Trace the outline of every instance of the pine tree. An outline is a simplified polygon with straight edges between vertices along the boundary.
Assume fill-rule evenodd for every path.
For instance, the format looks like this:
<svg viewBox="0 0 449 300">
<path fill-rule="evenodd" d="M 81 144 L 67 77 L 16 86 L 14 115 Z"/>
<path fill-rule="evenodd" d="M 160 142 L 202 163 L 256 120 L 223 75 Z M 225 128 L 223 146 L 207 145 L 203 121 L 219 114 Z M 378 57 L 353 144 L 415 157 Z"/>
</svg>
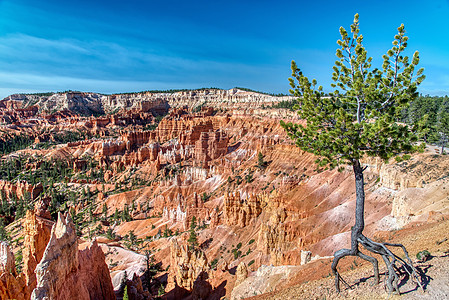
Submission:
<svg viewBox="0 0 449 300">
<path fill-rule="evenodd" d="M 369 251 L 381 255 L 387 265 L 388 275 L 386 283 L 389 292 L 399 292 L 397 276 L 394 269 L 396 263 L 406 265 L 405 269 L 410 270 L 412 276 L 418 277 L 404 248 L 406 259 L 398 258 L 386 246 L 403 247 L 399 244 L 381 243 L 375 242 L 363 235 L 364 225 L 364 206 L 365 198 L 363 173 L 365 169 L 359 160 L 364 156 L 379 157 L 386 160 L 394 156 L 418 150 L 416 131 L 416 126 L 409 126 L 396 122 L 402 110 L 417 96 L 417 86 L 424 80 L 423 69 L 414 72 L 419 60 L 419 53 L 415 52 L 411 60 L 402 54 L 408 45 L 403 23 L 398 29 L 398 33 L 394 37 L 393 46 L 383 57 L 383 64 L 381 68 L 371 69 L 372 58 L 367 56 L 367 52 L 362 43 L 364 38 L 359 32 L 359 17 L 356 13 L 350 35 L 344 28 L 340 27 L 341 40 L 337 42 L 340 47 L 336 52 L 338 58 L 333 69 L 334 92 L 326 97 L 321 86 L 317 87 L 316 79 L 310 81 L 292 61 L 292 76 L 289 80 L 292 87 L 291 93 L 298 98 L 299 103 L 296 107 L 301 118 L 307 121 L 306 125 L 287 123 L 281 123 L 291 137 L 301 149 L 316 155 L 319 166 L 332 168 L 351 165 L 355 176 L 356 199 L 355 223 L 351 231 L 351 248 L 335 251 L 332 267 L 337 292 L 341 278 L 337 270 L 338 261 L 345 256 L 356 256 L 373 263 L 375 283 L 379 282 L 378 262 L 376 258 L 362 253 L 359 249 L 359 243 Z"/>
<path fill-rule="evenodd" d="M 195 231 L 196 227 L 196 218 L 197 217 L 193 216 L 191 222 L 189 232 L 189 237 L 187 241 L 189 244 L 189 250 L 191 251 L 195 250 L 198 246 L 198 242 L 197 235 Z"/>
<path fill-rule="evenodd" d="M 107 220 L 107 218 L 108 208 L 106 202 L 103 206 L 102 211 L 103 219 L 106 220 Z"/>
<path fill-rule="evenodd" d="M 429 122 L 429 116 L 428 114 L 424 114 L 422 118 L 417 122 L 419 129 L 418 138 L 426 143 L 428 139 L 429 132 L 431 131 L 432 127 Z"/>
<path fill-rule="evenodd" d="M 436 131 L 438 132 L 439 138 L 438 144 L 441 148 L 441 154 L 444 154 L 444 148 L 446 145 L 448 141 L 449 133 L 449 113 L 444 111 L 440 111 L 438 114 L 438 119 L 436 127 Z"/>
<path fill-rule="evenodd" d="M 114 220 L 117 221 L 120 219 L 119 212 L 117 208 L 116 209 L 114 213 Z"/>
<path fill-rule="evenodd" d="M 265 167 L 264 155 L 260 152 L 258 152 L 258 162 L 257 167 L 261 169 Z"/>
<path fill-rule="evenodd" d="M 129 231 L 128 237 L 130 245 L 130 248 L 134 248 L 134 245 L 135 247 L 137 241 L 137 237 L 132 229 L 131 231 Z"/>
<path fill-rule="evenodd" d="M 170 237 L 172 235 L 172 231 L 169 229 L 167 225 L 165 225 L 165 227 L 163 235 L 164 238 Z"/>
<path fill-rule="evenodd" d="M 128 208 L 127 204 L 125 204 L 124 209 L 122 213 L 122 220 L 126 222 L 132 221 L 131 220 L 131 216 L 129 212 L 129 208 Z"/>
<path fill-rule="evenodd" d="M 148 290 L 150 291 L 151 289 L 151 283 L 154 277 L 158 272 L 162 270 L 156 262 L 156 261 L 150 250 L 144 250 L 145 258 L 147 272 L 146 275 L 146 285 Z"/>
<path fill-rule="evenodd" d="M 25 214 L 25 210 L 24 201 L 22 198 L 18 198 L 16 204 L 16 211 L 15 218 L 18 219 L 22 218 Z"/>
<path fill-rule="evenodd" d="M 10 241 L 11 239 L 5 228 L 3 218 L 0 218 L 0 241 Z"/>
<path fill-rule="evenodd" d="M 127 286 L 126 285 L 124 289 L 123 300 L 129 300 L 129 298 Z"/>
<path fill-rule="evenodd" d="M 89 204 L 88 208 L 89 220 L 92 222 L 94 219 L 93 211 L 93 207 L 92 204 Z"/>
</svg>

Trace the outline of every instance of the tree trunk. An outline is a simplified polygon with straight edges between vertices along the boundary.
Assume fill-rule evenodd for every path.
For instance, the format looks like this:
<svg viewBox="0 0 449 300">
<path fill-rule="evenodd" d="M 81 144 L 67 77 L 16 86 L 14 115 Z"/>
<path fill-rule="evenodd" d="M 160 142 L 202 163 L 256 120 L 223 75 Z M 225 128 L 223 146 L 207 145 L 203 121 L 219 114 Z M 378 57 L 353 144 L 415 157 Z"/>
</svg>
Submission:
<svg viewBox="0 0 449 300">
<path fill-rule="evenodd" d="M 442 134 L 441 139 L 441 154 L 444 154 L 444 147 L 446 143 L 447 139 L 447 136 L 444 134 Z"/>
<path fill-rule="evenodd" d="M 351 249 L 343 249 L 337 250 L 334 254 L 334 258 L 331 267 L 332 271 L 335 276 L 335 285 L 337 292 L 340 292 L 339 282 L 341 281 L 351 288 L 341 277 L 338 272 L 337 267 L 339 260 L 347 256 L 355 256 L 370 262 L 373 266 L 374 276 L 374 284 L 379 284 L 379 277 L 378 262 L 376 258 L 365 254 L 360 251 L 358 247 L 359 243 L 368 251 L 382 256 L 387 268 L 387 278 L 385 282 L 388 292 L 391 293 L 395 291 L 399 294 L 399 288 L 398 286 L 399 278 L 395 271 L 396 263 L 401 263 L 412 280 L 416 280 L 417 284 L 422 288 L 417 272 L 412 263 L 404 246 L 400 244 L 384 243 L 378 243 L 371 240 L 363 235 L 364 225 L 364 209 L 365 199 L 364 184 L 363 169 L 358 159 L 353 159 L 353 169 L 355 178 L 356 196 L 356 200 L 355 223 L 351 230 Z M 386 246 L 397 247 L 401 247 L 404 252 L 404 256 L 407 261 L 399 257 L 389 250 Z"/>
<path fill-rule="evenodd" d="M 353 161 L 353 169 L 355 178 L 356 196 L 355 224 L 352 228 L 351 241 L 351 250 L 357 252 L 358 248 L 358 244 L 357 240 L 362 233 L 364 229 L 364 208 L 365 200 L 364 183 L 363 170 L 361 166 L 360 161 L 357 159 Z"/>
</svg>

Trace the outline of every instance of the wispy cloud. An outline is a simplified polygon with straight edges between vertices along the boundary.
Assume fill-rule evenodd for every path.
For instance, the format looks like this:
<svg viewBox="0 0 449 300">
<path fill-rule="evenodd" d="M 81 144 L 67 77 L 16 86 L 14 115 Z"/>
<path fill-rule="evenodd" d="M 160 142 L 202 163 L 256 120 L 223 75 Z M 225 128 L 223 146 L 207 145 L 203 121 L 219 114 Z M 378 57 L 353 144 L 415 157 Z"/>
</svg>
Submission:
<svg viewBox="0 0 449 300">
<path fill-rule="evenodd" d="M 322 6 L 319 2 L 293 2 L 273 5 L 272 1 L 228 1 L 225 6 L 220 2 L 196 3 L 181 1 L 66 1 L 46 0 L 37 2 L 29 0 L 0 0 L 0 73 L 0 93 L 9 90 L 54 90 L 77 89 L 108 92 L 124 90 L 131 90 L 213 86 L 221 87 L 244 86 L 264 91 L 285 92 L 288 88 L 287 79 L 291 73 L 289 69 L 290 62 L 293 58 L 308 76 L 316 78 L 324 87 L 329 86 L 339 26 L 349 25 L 354 13 L 335 4 Z M 374 57 L 374 65 L 380 65 L 376 58 L 392 45 L 390 38 L 399 22 L 405 21 L 410 34 L 410 49 L 418 49 L 428 77 L 419 90 L 449 90 L 449 86 L 440 76 L 449 73 L 448 35 L 446 18 L 448 7 L 443 0 L 437 5 L 431 1 L 424 3 L 414 0 L 412 5 L 404 7 L 394 2 L 388 12 L 368 4 L 357 4 L 362 17 L 361 24 L 369 54 Z M 420 4 L 420 18 L 416 18 L 416 11 L 413 7 Z M 377 15 L 383 15 L 383 22 L 379 22 Z M 311 11 L 320 11 L 319 15 L 307 13 Z"/>
<path fill-rule="evenodd" d="M 52 40 L 37 37 L 19 33 L 17 34 L 11 34 L 4 37 L 0 38 L 3 47 L 18 50 L 27 50 L 27 47 L 38 47 L 38 51 L 40 48 L 45 49 L 53 49 L 63 51 L 73 51 L 83 53 L 88 53 L 88 50 L 80 46 L 77 41 L 68 39 Z"/>
<path fill-rule="evenodd" d="M 217 66 L 225 65 L 230 68 L 247 65 L 239 62 L 233 63 L 215 61 L 208 57 L 186 57 L 160 48 L 142 47 L 138 45 L 124 45 L 116 43 L 103 41 L 85 41 L 73 39 L 66 39 L 52 40 L 21 34 L 0 37 L 0 68 L 7 71 L 14 72 L 18 71 L 42 74 L 57 74 L 63 76 L 73 76 L 80 77 L 116 79 L 120 78 L 129 79 L 141 79 L 145 76 L 163 78 L 171 73 L 188 73 L 192 71 L 207 70 L 217 70 Z"/>
<path fill-rule="evenodd" d="M 279 92 L 279 86 L 285 86 L 285 93 L 288 89 L 287 78 L 289 74 L 288 69 L 284 68 L 280 70 L 275 68 L 265 67 L 256 68 L 249 66 L 235 64 L 231 66 L 227 64 L 213 62 L 203 63 L 204 62 L 197 63 L 190 61 L 184 61 L 183 71 L 179 72 L 165 73 L 158 76 L 147 76 L 147 79 L 128 79 L 119 77 L 108 79 L 102 79 L 78 75 L 87 75 L 85 74 L 73 74 L 73 76 L 67 76 L 56 74 L 44 74 L 25 72 L 0 72 L 0 99 L 14 93 L 22 93 L 56 91 L 75 90 L 109 93 L 140 91 L 154 89 L 166 89 L 212 87 L 229 88 L 237 86 L 249 87 L 271 92 Z M 279 81 L 275 80 L 265 81 L 268 74 L 271 76 L 276 73 L 280 73 L 283 75 L 275 77 L 283 79 Z M 213 78 L 210 77 L 210 72 L 215 74 Z M 187 75 L 189 70 L 192 76 Z"/>
<path fill-rule="evenodd" d="M 22 34 L 15 34 L 2 37 L 0 37 L 0 65 L 4 69 L 12 71 L 19 70 L 35 71 L 50 74 L 56 72 L 63 75 L 74 72 L 87 74 L 94 77 L 96 73 L 103 77 L 105 73 L 119 71 L 129 73 L 133 72 L 127 69 L 141 63 L 143 69 L 168 61 L 167 57 L 162 56 L 151 52 L 147 50 L 128 49 L 124 46 L 114 43 L 99 41 L 86 41 L 71 39 L 50 40 Z M 177 63 L 175 59 L 171 58 L 170 61 Z M 139 69 L 133 71 L 138 73 Z"/>
</svg>

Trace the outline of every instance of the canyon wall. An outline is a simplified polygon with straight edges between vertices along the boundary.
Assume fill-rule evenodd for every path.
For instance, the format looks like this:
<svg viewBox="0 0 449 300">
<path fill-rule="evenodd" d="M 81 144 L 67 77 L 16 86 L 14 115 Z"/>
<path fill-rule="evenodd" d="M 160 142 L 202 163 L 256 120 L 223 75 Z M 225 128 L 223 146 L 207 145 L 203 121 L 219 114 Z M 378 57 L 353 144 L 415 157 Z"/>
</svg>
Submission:
<svg viewBox="0 0 449 300">
<path fill-rule="evenodd" d="M 69 214 L 65 217 L 59 213 L 57 223 L 53 226 L 49 240 L 42 259 L 36 267 L 36 275 L 37 281 L 36 288 L 32 291 L 31 299 L 115 299 L 114 293 L 111 280 L 107 266 L 104 261 L 105 258 L 103 252 L 95 241 L 89 245 L 86 249 L 80 251 L 78 248 L 78 240 L 74 225 Z"/>
<path fill-rule="evenodd" d="M 151 112 L 155 114 L 162 115 L 167 113 L 169 107 L 173 108 L 184 107 L 200 107 L 204 105 L 224 109 L 242 109 L 240 108 L 255 110 L 263 106 L 270 106 L 279 102 L 293 99 L 291 96 L 279 97 L 248 91 L 244 91 L 239 89 L 221 90 L 217 89 L 206 89 L 202 90 L 183 91 L 171 93 L 154 93 L 148 92 L 110 95 L 105 95 L 93 93 L 77 92 L 57 93 L 49 96 L 45 96 L 18 94 L 11 95 L 3 99 L 3 106 L 16 109 L 19 108 L 38 107 L 39 111 L 48 113 L 56 111 L 69 110 L 83 115 L 115 113 L 119 110 L 129 110 L 137 112 Z M 34 112 L 36 108 L 31 109 Z"/>
<path fill-rule="evenodd" d="M 6 246 L 2 246 L 0 296 L 29 298 L 34 289 L 34 298 L 56 297 L 103 299 L 112 299 L 109 271 L 114 279 L 114 285 L 117 291 L 123 279 L 133 292 L 156 295 L 163 287 L 168 293 L 177 288 L 194 298 L 203 298 L 210 294 L 217 299 L 229 296 L 234 284 L 241 290 L 249 282 L 257 282 L 257 291 L 267 291 L 262 285 L 264 277 L 280 277 L 279 273 L 290 269 L 281 265 L 304 265 L 330 255 L 337 249 L 348 246 L 351 227 L 354 223 L 355 193 L 352 169 L 348 166 L 340 172 L 317 167 L 314 156 L 298 149 L 288 137 L 279 122 L 279 116 L 258 108 L 285 99 L 232 89 L 228 91 L 212 90 L 152 94 L 146 93 L 105 96 L 88 93 L 69 93 L 44 97 L 15 95 L 0 103 L 0 111 L 28 110 L 20 113 L 34 115 L 36 108 L 47 111 L 52 105 L 61 110 L 44 116 L 39 115 L 4 126 L 9 130 L 28 131 L 39 139 L 36 144 L 18 153 L 46 159 L 63 159 L 69 161 L 72 172 L 51 187 L 63 194 L 72 196 L 62 207 L 75 213 L 79 226 L 79 233 L 86 240 L 96 236 L 103 241 L 104 255 L 96 242 L 79 245 L 70 216 L 60 216 L 54 228 L 47 210 L 52 195 L 42 194 L 43 189 L 20 181 L 0 181 L 0 189 L 8 195 L 24 195 L 26 190 L 39 200 L 35 216 L 28 212 L 24 225 L 24 275 L 18 275 L 10 265 L 11 255 Z M 366 186 L 366 234 L 370 236 L 379 231 L 398 229 L 415 222 L 436 221 L 448 212 L 447 170 L 449 161 L 445 155 L 415 154 L 409 161 L 387 163 L 372 159 L 364 159 Z M 52 140 L 54 133 L 66 129 L 90 133 L 79 140 L 44 148 L 40 142 Z M 148 286 L 145 277 L 145 251 L 149 251 L 161 270 Z M 188 250 L 189 229 L 193 217 L 197 220 L 194 231 L 198 239 L 198 249 Z M 84 113 L 118 112 L 98 117 L 82 117 L 68 110 Z M 37 169 L 37 162 L 27 167 L 27 173 Z M 41 129 L 50 129 L 40 136 Z M 14 159 L 15 153 L 4 158 Z M 159 114 L 167 114 L 161 121 Z"/>
<path fill-rule="evenodd" d="M 60 213 L 56 224 L 46 219 L 35 215 L 34 211 L 28 211 L 24 223 L 23 267 L 21 274 L 16 273 L 14 256 L 6 242 L 0 242 L 0 299 L 115 299 L 112 283 L 102 250 L 95 241 L 84 249 L 79 250 L 77 238 L 74 225 L 69 216 L 63 217 Z"/>
</svg>

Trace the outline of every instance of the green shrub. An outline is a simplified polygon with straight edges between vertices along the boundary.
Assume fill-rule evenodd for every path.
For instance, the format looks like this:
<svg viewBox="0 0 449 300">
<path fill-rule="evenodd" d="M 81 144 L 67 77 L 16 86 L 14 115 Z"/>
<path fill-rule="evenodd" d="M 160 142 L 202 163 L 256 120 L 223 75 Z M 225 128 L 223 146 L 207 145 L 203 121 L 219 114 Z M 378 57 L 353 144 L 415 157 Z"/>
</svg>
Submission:
<svg viewBox="0 0 449 300">
<path fill-rule="evenodd" d="M 232 252 L 234 255 L 234 259 L 236 259 L 240 257 L 242 253 L 240 250 L 234 249 L 233 248 Z"/>
<path fill-rule="evenodd" d="M 254 181 L 253 175 L 251 172 L 245 176 L 245 181 L 248 183 L 250 183 Z"/>
<path fill-rule="evenodd" d="M 207 202 L 211 197 L 212 195 L 205 192 L 201 195 L 201 198 L 203 202 Z"/>
<path fill-rule="evenodd" d="M 215 269 L 218 263 L 218 259 L 216 258 L 213 260 L 212 260 L 210 265 L 211 269 Z"/>
<path fill-rule="evenodd" d="M 161 295 L 165 294 L 165 288 L 163 284 L 161 284 L 158 290 L 158 296 L 163 296 Z"/>
<path fill-rule="evenodd" d="M 242 177 L 238 175 L 234 178 L 236 179 L 236 184 L 239 185 L 240 185 L 240 184 L 242 181 Z"/>
<path fill-rule="evenodd" d="M 418 259 L 422 261 L 427 261 L 431 256 L 430 252 L 428 250 L 425 250 L 418 252 L 416 256 L 417 258 Z"/>
<path fill-rule="evenodd" d="M 125 287 L 123 296 L 123 300 L 128 300 L 129 298 L 127 287 L 126 285 Z"/>
</svg>

